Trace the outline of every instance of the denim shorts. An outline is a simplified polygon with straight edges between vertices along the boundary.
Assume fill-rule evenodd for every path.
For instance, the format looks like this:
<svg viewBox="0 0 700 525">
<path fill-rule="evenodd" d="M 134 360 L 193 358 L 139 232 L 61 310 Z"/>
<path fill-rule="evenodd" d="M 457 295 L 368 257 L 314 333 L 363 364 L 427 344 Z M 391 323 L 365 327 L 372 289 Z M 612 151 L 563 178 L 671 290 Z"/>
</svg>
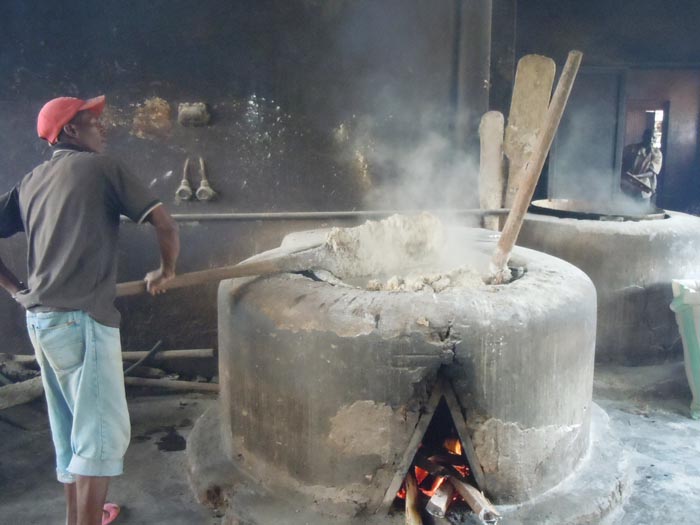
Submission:
<svg viewBox="0 0 700 525">
<path fill-rule="evenodd" d="M 114 476 L 123 472 L 123 458 L 130 440 L 130 424 L 124 386 L 119 329 L 102 325 L 82 311 L 27 312 L 28 330 L 41 370 L 54 446 L 56 451 L 57 479 L 63 483 L 74 483 L 75 475 L 88 476 Z"/>
</svg>

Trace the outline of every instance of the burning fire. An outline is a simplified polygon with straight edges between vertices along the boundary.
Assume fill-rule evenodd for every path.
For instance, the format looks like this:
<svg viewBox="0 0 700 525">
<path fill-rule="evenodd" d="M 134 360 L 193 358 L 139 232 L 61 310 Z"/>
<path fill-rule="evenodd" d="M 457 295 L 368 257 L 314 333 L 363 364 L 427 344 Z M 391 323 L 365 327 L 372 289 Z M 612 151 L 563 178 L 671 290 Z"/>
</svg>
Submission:
<svg viewBox="0 0 700 525">
<path fill-rule="evenodd" d="M 453 436 L 443 440 L 441 449 L 436 451 L 422 444 L 396 497 L 405 501 L 406 523 L 412 525 L 422 525 L 421 513 L 418 502 L 422 500 L 425 509 L 429 514 L 443 518 L 451 505 L 457 501 L 463 501 L 486 523 L 497 523 L 500 518 L 497 512 L 479 490 L 469 483 L 470 471 L 461 441 Z"/>
<path fill-rule="evenodd" d="M 427 462 L 433 473 L 414 463 L 413 472 L 420 492 L 427 497 L 432 497 L 451 475 L 464 479 L 468 478 L 470 473 L 469 467 L 463 455 L 463 447 L 458 437 L 444 439 L 443 448 L 448 454 L 425 455 L 426 451 L 422 446 L 417 456 L 422 463 Z M 405 499 L 406 495 L 405 482 L 397 494 L 398 498 Z M 459 499 L 459 495 L 455 495 L 454 500 Z"/>
<path fill-rule="evenodd" d="M 453 437 L 451 438 L 446 438 L 443 445 L 446 450 L 452 454 L 461 456 L 463 452 L 462 444 L 459 438 Z"/>
</svg>

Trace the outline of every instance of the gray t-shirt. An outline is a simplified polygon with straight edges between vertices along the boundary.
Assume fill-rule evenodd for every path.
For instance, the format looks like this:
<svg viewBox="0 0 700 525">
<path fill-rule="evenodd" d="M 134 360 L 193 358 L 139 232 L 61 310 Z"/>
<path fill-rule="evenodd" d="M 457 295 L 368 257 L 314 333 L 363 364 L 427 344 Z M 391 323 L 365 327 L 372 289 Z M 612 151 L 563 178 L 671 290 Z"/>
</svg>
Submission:
<svg viewBox="0 0 700 525">
<path fill-rule="evenodd" d="M 116 294 L 116 257 L 120 215 L 124 215 L 138 223 L 142 222 L 160 202 L 122 163 L 104 155 L 79 150 L 71 146 L 58 145 L 50 160 L 36 167 L 11 191 L 0 197 L 0 237 L 7 237 L 22 230 L 26 232 L 28 243 L 28 290 L 17 295 L 16 300 L 26 308 L 42 307 L 85 311 L 98 322 L 118 328 L 121 316 L 113 304 Z"/>
</svg>

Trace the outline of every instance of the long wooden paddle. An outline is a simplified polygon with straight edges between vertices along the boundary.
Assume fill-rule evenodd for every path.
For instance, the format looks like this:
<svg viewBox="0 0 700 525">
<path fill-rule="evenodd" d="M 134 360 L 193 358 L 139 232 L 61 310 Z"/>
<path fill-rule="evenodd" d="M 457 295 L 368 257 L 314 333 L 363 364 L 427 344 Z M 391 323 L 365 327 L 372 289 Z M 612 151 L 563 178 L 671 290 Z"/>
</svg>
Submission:
<svg viewBox="0 0 700 525">
<path fill-rule="evenodd" d="M 580 51 L 571 51 L 568 57 L 545 117 L 544 124 L 528 163 L 522 169 L 522 183 L 519 187 L 501 235 L 491 261 L 491 273 L 490 280 L 494 285 L 510 281 L 510 272 L 507 266 L 507 262 L 520 230 L 528 207 L 532 199 L 538 179 L 552 143 L 562 116 L 583 56 Z"/>
<path fill-rule="evenodd" d="M 323 239 L 319 238 L 313 238 L 307 243 L 289 248 L 281 247 L 253 257 L 235 265 L 220 267 L 178 275 L 162 287 L 166 289 L 172 289 L 195 285 L 232 278 L 265 275 L 276 273 L 308 270 L 328 266 L 328 248 Z M 145 280 L 117 283 L 117 297 L 135 295 L 146 292 L 146 285 Z"/>
</svg>

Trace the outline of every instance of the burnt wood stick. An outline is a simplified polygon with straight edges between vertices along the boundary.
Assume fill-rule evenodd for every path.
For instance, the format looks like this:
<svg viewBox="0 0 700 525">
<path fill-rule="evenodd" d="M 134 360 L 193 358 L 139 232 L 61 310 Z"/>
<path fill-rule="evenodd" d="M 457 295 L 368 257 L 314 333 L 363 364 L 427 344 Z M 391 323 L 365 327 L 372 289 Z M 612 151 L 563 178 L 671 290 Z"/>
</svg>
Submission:
<svg viewBox="0 0 700 525">
<path fill-rule="evenodd" d="M 450 476 L 466 481 L 468 477 L 466 477 L 462 474 L 449 463 L 443 463 L 437 460 L 437 456 L 433 455 L 427 455 L 429 452 L 423 452 L 423 449 L 420 449 L 414 459 L 414 465 L 418 466 L 432 475 L 437 477 Z"/>
<path fill-rule="evenodd" d="M 418 499 L 418 490 L 417 483 L 411 471 L 409 471 L 405 479 L 406 496 L 405 503 L 405 521 L 406 525 L 423 525 L 420 513 L 417 507 Z"/>
<path fill-rule="evenodd" d="M 507 266 L 510 255 L 519 233 L 528 207 L 531 201 L 545 161 L 548 154 L 567 102 L 582 59 L 582 53 L 578 51 L 571 51 L 568 57 L 555 91 L 546 113 L 544 124 L 528 163 L 523 168 L 524 174 L 505 224 L 494 254 L 491 261 L 491 275 L 490 281 L 494 284 L 502 284 L 510 281 L 510 272 Z"/>
<path fill-rule="evenodd" d="M 419 450 L 414 459 L 414 464 L 434 476 L 446 476 L 452 474 L 442 465 L 437 463 L 432 460 L 432 456 L 428 456 L 420 450 Z"/>
<path fill-rule="evenodd" d="M 373 511 L 376 513 L 388 514 L 391 507 L 402 484 L 406 478 L 406 473 L 410 471 L 413 460 L 418 450 L 439 402 L 443 395 L 444 389 L 440 380 L 433 390 L 427 403 L 424 408 L 400 462 L 397 468 L 393 479 L 384 495 L 383 499 L 379 506 Z"/>
<path fill-rule="evenodd" d="M 450 383 L 445 380 L 441 380 L 441 388 L 444 393 L 444 397 L 459 437 L 463 446 L 463 450 L 470 468 L 470 472 L 479 488 L 484 487 L 484 475 L 478 458 L 475 452 L 471 437 L 466 425 L 465 415 L 458 401 L 453 388 Z M 461 479 L 462 475 L 456 476 Z"/>
<path fill-rule="evenodd" d="M 476 487 L 453 478 L 449 478 L 449 481 L 483 523 L 497 523 L 501 518 L 500 514 L 486 497 Z"/>
</svg>

